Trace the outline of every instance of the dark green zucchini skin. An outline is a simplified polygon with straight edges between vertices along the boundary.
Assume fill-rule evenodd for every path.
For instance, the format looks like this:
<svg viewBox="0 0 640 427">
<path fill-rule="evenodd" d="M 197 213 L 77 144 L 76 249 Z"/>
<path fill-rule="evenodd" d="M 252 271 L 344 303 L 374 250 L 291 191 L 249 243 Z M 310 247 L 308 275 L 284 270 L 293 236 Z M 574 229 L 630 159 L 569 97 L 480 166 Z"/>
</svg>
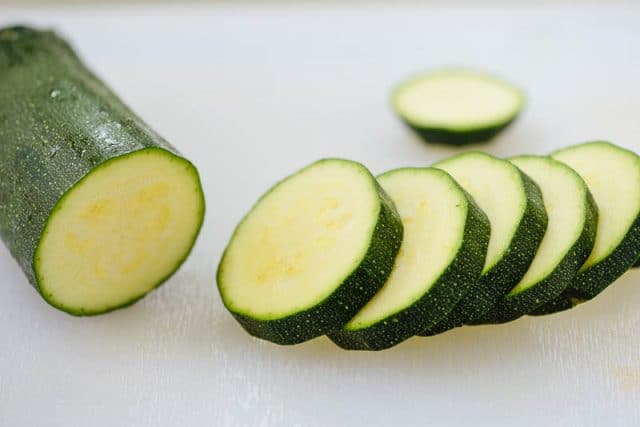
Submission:
<svg viewBox="0 0 640 427">
<path fill-rule="evenodd" d="M 178 152 L 138 117 L 84 65 L 65 41 L 51 31 L 40 31 L 25 27 L 0 28 L 0 236 L 32 285 L 38 289 L 34 266 L 34 254 L 47 219 L 59 200 L 73 185 L 99 165 L 110 159 L 143 149 L 162 149 L 179 156 Z M 57 307 L 75 315 L 100 314 L 75 311 L 70 308 Z M 136 301 L 130 301 L 108 311 L 131 304 Z"/>
<path fill-rule="evenodd" d="M 403 122 L 421 138 L 424 142 L 429 143 L 457 146 L 461 146 L 480 143 L 487 143 L 512 124 L 516 120 L 517 116 L 514 117 L 505 122 L 498 125 L 477 129 L 461 131 L 443 128 L 423 127 L 413 124 L 402 118 Z"/>
<path fill-rule="evenodd" d="M 565 291 L 553 300 L 538 307 L 528 314 L 532 316 L 537 316 L 553 314 L 571 309 L 580 303 L 585 301 L 575 299 L 571 297 L 570 292 Z"/>
<path fill-rule="evenodd" d="M 598 216 L 598 208 L 590 192 L 587 192 L 586 205 L 586 218 L 581 234 L 573 246 L 557 266 L 548 276 L 531 288 L 511 297 L 507 296 L 488 314 L 484 318 L 486 323 L 503 323 L 514 320 L 535 310 L 542 306 L 541 311 L 567 308 L 571 308 L 571 298 L 562 301 L 566 297 L 560 297 L 575 278 L 580 268 L 588 258 L 594 246 L 596 237 Z M 547 303 L 555 301 L 559 296 L 561 301 L 557 304 L 546 305 Z"/>
<path fill-rule="evenodd" d="M 349 350 L 371 350 L 376 351 L 389 348 L 433 326 L 447 315 L 479 278 L 484 265 L 490 234 L 490 224 L 485 214 L 465 191 L 467 198 L 467 217 L 463 234 L 463 241 L 455 259 L 433 285 L 428 293 L 409 308 L 389 317 L 369 327 L 354 331 L 343 328 L 327 334 L 329 338 L 341 348 Z"/>
<path fill-rule="evenodd" d="M 223 300 L 227 308 L 239 323 L 250 335 L 282 345 L 292 345 L 301 343 L 341 328 L 345 324 L 381 289 L 391 272 L 403 238 L 403 229 L 402 222 L 393 202 L 380 186 L 375 182 L 381 202 L 381 207 L 369 248 L 357 269 L 324 300 L 308 309 L 283 318 L 270 320 L 252 318 L 236 311 Z M 221 276 L 225 257 L 223 253 L 217 273 L 217 281 L 221 296 L 223 294 Z"/>
<path fill-rule="evenodd" d="M 569 296 L 579 300 L 590 300 L 596 296 L 631 268 L 638 258 L 640 254 L 640 214 L 634 221 L 623 239 L 615 250 L 605 259 L 578 274 L 568 289 Z"/>
<path fill-rule="evenodd" d="M 482 324 L 482 317 L 487 313 L 517 284 L 527 271 L 537 251 L 546 230 L 548 219 L 544 205 L 540 188 L 527 175 L 520 171 L 527 202 L 523 216 L 517 230 L 505 255 L 500 261 L 476 282 L 469 293 L 463 297 L 461 301 L 445 320 L 431 328 L 426 329 L 420 336 L 431 336 L 467 324 Z"/>
</svg>

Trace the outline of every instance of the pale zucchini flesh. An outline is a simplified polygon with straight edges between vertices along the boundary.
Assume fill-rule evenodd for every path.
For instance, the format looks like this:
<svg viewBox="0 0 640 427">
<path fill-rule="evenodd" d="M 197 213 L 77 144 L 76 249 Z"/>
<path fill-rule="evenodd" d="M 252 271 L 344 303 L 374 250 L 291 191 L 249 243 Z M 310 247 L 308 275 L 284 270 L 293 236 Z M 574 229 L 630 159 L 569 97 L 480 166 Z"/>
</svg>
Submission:
<svg viewBox="0 0 640 427">
<path fill-rule="evenodd" d="M 404 238 L 391 274 L 384 286 L 343 328 L 328 335 L 337 344 L 345 349 L 379 350 L 391 347 L 437 323 L 446 316 L 479 277 L 483 267 L 489 235 L 489 223 L 484 214 L 449 175 L 441 170 L 430 168 L 404 168 L 388 172 L 378 177 L 378 181 L 393 200 L 402 219 L 404 230 Z"/>
<path fill-rule="evenodd" d="M 108 311 L 135 301 L 163 282 L 178 267 L 189 252 L 201 225 L 204 206 L 196 171 L 190 163 L 162 149 L 145 149 L 112 159 L 98 167 L 69 190 L 59 201 L 47 221 L 34 257 L 34 268 L 40 292 L 50 304 L 74 314 L 92 314 Z"/>
<path fill-rule="evenodd" d="M 592 250 L 595 238 L 597 218 L 597 208 L 586 185 L 580 176 L 567 166 L 549 157 L 537 156 L 521 156 L 509 160 L 535 181 L 541 189 L 548 218 L 548 227 L 534 259 L 525 275 L 515 287 L 484 317 L 487 322 L 504 322 L 516 319 L 557 298 L 569 285 Z"/>
<path fill-rule="evenodd" d="M 262 197 L 240 223 L 226 249 L 218 269 L 218 287 L 225 305 L 248 332 L 255 336 L 281 344 L 292 344 L 310 339 L 341 327 L 378 291 L 389 275 L 402 239 L 402 224 L 394 206 L 366 168 L 355 162 L 337 159 L 326 159 L 306 167 L 277 184 Z"/>
</svg>

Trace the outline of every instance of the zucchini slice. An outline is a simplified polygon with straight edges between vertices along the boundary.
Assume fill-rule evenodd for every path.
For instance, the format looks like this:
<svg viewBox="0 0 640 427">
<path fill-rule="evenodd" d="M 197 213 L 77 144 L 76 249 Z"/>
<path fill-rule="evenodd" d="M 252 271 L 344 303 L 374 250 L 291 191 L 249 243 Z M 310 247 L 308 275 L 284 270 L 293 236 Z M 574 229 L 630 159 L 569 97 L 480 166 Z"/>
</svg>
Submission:
<svg viewBox="0 0 640 427">
<path fill-rule="evenodd" d="M 640 159 L 635 153 L 607 142 L 597 141 L 573 146 L 554 152 L 552 157 L 568 165 L 581 175 L 587 184 L 599 208 L 599 213 L 596 238 L 593 250 L 568 289 L 568 297 L 572 297 L 576 300 L 589 300 L 601 292 L 610 284 L 632 267 L 640 255 Z"/>
<path fill-rule="evenodd" d="M 457 183 L 445 172 L 432 168 L 403 168 L 388 172 L 378 177 L 378 181 L 394 202 L 402 219 L 404 230 L 404 238 L 392 272 L 383 288 L 342 329 L 329 333 L 329 338 L 342 348 L 362 350 L 381 350 L 391 347 L 439 322 L 450 312 L 460 299 L 479 278 L 483 268 L 490 232 L 490 225 L 485 215 Z"/>
<path fill-rule="evenodd" d="M 238 225 L 220 261 L 217 276 L 219 292 L 226 307 L 251 335 L 280 344 L 296 344 L 341 328 L 371 299 L 387 280 L 402 241 L 403 232 L 402 223 L 394 205 L 367 169 L 359 163 L 337 159 L 325 159 L 312 164 L 278 183 L 264 195 Z"/>
<path fill-rule="evenodd" d="M 539 156 L 521 156 L 509 160 L 535 181 L 541 189 L 548 217 L 548 225 L 545 235 L 533 261 L 525 275 L 520 281 L 491 312 L 483 317 L 483 321 L 489 323 L 499 323 L 514 320 L 557 298 L 570 284 L 593 249 L 597 226 L 598 210 L 586 185 L 580 176 L 566 165 L 549 157 Z"/>
<path fill-rule="evenodd" d="M 0 236 L 29 279 L 48 303 L 75 316 L 99 314 L 131 304 L 163 282 L 177 270 L 192 248 L 202 223 L 205 206 L 199 178 L 195 167 L 145 124 L 84 66 L 66 42 L 52 33 L 23 27 L 0 29 Z"/>
<path fill-rule="evenodd" d="M 486 214 L 491 225 L 491 233 L 486 260 L 481 278 L 444 321 L 420 335 L 426 336 L 442 332 L 466 323 L 474 323 L 490 310 L 522 279 L 530 265 L 543 238 L 547 225 L 547 216 L 544 206 L 541 191 L 535 183 L 510 162 L 479 152 L 471 152 L 458 155 L 433 165 L 447 172 L 470 194 L 478 205 Z"/>
<path fill-rule="evenodd" d="M 524 107 L 525 97 L 522 91 L 513 85 L 493 76 L 483 73 L 461 69 L 443 69 L 414 76 L 401 84 L 394 90 L 391 100 L 394 110 L 411 129 L 427 142 L 461 145 L 488 141 L 512 123 Z"/>
</svg>

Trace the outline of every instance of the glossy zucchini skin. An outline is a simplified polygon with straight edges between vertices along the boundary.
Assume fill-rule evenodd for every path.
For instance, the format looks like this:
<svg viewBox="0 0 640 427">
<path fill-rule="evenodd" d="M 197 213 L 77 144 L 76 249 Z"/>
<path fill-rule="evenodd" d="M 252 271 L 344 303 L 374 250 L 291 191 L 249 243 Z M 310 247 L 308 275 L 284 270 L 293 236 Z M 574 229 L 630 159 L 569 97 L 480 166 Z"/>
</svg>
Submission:
<svg viewBox="0 0 640 427">
<path fill-rule="evenodd" d="M 478 129 L 468 130 L 459 130 L 440 128 L 428 127 L 424 127 L 413 124 L 402 118 L 403 122 L 420 137 L 423 142 L 428 143 L 441 144 L 453 146 L 461 146 L 488 142 L 494 138 L 516 120 L 518 116 L 516 115 L 505 122 L 501 124 Z"/>
<path fill-rule="evenodd" d="M 19 26 L 0 29 L 0 236 L 32 285 L 39 290 L 35 272 L 34 255 L 49 216 L 62 196 L 79 181 L 108 160 L 140 150 L 149 149 L 165 150 L 168 155 L 182 157 L 177 150 L 151 129 L 84 65 L 66 41 L 51 31 L 42 31 Z M 133 304 L 137 299 L 101 312 L 76 311 L 70 307 L 55 307 L 75 315 L 89 315 L 98 314 Z"/>
<path fill-rule="evenodd" d="M 527 175 L 520 171 L 520 174 L 527 198 L 527 204 L 519 226 L 504 257 L 490 270 L 475 283 L 468 294 L 464 296 L 458 305 L 444 321 L 426 330 L 420 336 L 431 336 L 467 324 L 471 325 L 484 323 L 483 316 L 489 312 L 519 281 L 525 274 L 535 255 L 545 233 L 548 219 L 544 206 L 541 190 Z"/>
<path fill-rule="evenodd" d="M 224 267 L 225 253 L 221 259 L 217 273 L 218 288 L 226 307 L 243 328 L 251 335 L 281 345 L 291 345 L 298 344 L 339 329 L 345 324 L 381 289 L 391 272 L 403 238 L 403 229 L 402 222 L 393 202 L 372 176 L 380 199 L 380 209 L 368 249 L 358 267 L 342 283 L 337 286 L 335 291 L 312 307 L 283 318 L 271 319 L 262 319 L 243 314 L 227 303 L 224 296 L 222 273 Z M 237 233 L 242 222 L 236 229 Z"/>
</svg>

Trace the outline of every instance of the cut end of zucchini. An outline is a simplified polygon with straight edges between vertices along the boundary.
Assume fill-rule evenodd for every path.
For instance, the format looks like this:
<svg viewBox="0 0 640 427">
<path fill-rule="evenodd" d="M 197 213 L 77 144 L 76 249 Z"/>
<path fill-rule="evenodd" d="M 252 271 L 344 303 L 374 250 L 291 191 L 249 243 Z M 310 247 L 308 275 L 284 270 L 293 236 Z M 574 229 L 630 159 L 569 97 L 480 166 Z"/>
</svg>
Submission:
<svg viewBox="0 0 640 427">
<path fill-rule="evenodd" d="M 487 141 L 509 125 L 521 111 L 525 103 L 525 97 L 522 91 L 513 85 L 495 77 L 483 73 L 460 69 L 446 69 L 416 76 L 398 86 L 392 96 L 392 104 L 398 115 L 421 136 L 428 142 L 448 143 L 456 145 Z"/>
<path fill-rule="evenodd" d="M 125 306 L 136 301 L 164 281 L 179 267 L 190 251 L 202 223 L 204 212 L 204 200 L 197 172 L 191 163 L 162 149 L 149 148 L 111 159 L 96 168 L 64 194 L 50 215 L 35 253 L 34 267 L 40 292 L 49 303 L 72 314 L 81 315 L 98 314 Z"/>
</svg>

